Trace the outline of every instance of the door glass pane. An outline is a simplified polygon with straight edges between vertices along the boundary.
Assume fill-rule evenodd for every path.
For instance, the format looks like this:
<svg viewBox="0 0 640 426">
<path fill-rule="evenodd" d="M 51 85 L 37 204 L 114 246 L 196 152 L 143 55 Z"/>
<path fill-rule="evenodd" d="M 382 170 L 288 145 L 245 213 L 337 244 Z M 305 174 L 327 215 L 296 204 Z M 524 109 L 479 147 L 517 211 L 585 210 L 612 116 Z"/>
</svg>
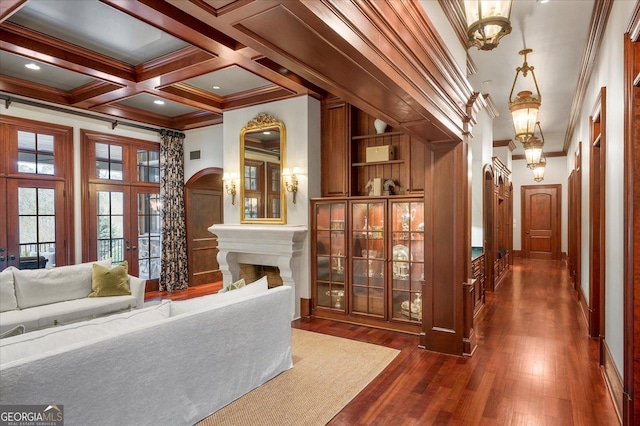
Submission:
<svg viewBox="0 0 640 426">
<path fill-rule="evenodd" d="M 138 265 L 139 267 L 138 276 L 143 279 L 155 279 L 159 278 L 160 270 L 160 222 L 161 207 L 158 202 L 159 198 L 159 194 L 138 194 Z"/>
<path fill-rule="evenodd" d="M 44 189 L 40 188 L 38 192 L 38 213 L 41 215 L 51 215 L 55 214 L 55 193 L 53 189 Z"/>
<path fill-rule="evenodd" d="M 37 211 L 36 202 L 37 192 L 37 188 L 18 188 L 18 215 L 35 215 Z"/>
<path fill-rule="evenodd" d="M 124 196 L 123 192 L 113 191 L 98 191 L 97 243 L 98 260 L 111 258 L 113 263 L 121 263 L 124 259 L 124 205 L 123 207 Z"/>
<path fill-rule="evenodd" d="M 23 187 L 18 189 L 18 238 L 20 247 L 19 264 L 19 269 L 36 269 L 55 266 L 55 241 L 56 237 L 55 196 L 55 190 L 48 188 L 29 188 Z"/>
</svg>

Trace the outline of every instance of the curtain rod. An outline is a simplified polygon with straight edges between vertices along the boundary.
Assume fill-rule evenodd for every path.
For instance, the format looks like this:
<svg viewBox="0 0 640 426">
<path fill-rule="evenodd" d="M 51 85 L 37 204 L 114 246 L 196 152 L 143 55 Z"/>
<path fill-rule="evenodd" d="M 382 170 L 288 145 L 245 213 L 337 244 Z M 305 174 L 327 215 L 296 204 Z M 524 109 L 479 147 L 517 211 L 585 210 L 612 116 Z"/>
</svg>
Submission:
<svg viewBox="0 0 640 426">
<path fill-rule="evenodd" d="M 0 99 L 5 100 L 5 108 L 8 109 L 11 103 L 17 103 L 34 106 L 59 112 L 66 113 L 83 117 L 111 123 L 113 130 L 116 126 L 121 125 L 156 132 L 162 135 L 178 136 L 183 138 L 185 137 L 184 133 L 179 132 L 166 129 L 162 129 L 124 121 L 120 121 L 113 119 L 93 114 L 38 102 L 21 98 L 15 98 L 5 95 L 0 94 Z"/>
</svg>

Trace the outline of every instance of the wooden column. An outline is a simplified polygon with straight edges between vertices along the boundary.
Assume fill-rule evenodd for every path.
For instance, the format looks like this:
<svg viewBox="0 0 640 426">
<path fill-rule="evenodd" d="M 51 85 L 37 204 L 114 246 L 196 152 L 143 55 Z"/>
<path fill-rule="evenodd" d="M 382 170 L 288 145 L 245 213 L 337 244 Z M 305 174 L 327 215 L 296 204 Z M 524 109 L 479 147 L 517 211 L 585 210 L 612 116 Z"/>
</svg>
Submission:
<svg viewBox="0 0 640 426">
<path fill-rule="evenodd" d="M 425 198 L 425 289 L 423 305 L 423 328 L 421 336 L 421 346 L 429 350 L 459 355 L 463 355 L 464 323 L 464 299 L 463 286 L 470 276 L 470 196 L 468 150 L 466 141 L 445 143 L 433 143 L 428 146 Z"/>
</svg>

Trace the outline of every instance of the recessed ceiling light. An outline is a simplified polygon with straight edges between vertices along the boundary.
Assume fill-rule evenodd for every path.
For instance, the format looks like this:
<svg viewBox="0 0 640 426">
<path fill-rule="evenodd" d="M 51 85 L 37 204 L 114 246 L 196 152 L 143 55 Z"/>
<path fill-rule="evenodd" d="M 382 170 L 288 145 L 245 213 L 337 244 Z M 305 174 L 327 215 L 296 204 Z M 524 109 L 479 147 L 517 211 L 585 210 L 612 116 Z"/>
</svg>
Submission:
<svg viewBox="0 0 640 426">
<path fill-rule="evenodd" d="M 263 134 L 268 135 L 272 134 L 271 133 L 270 131 L 263 131 Z"/>
<path fill-rule="evenodd" d="M 220 86 L 216 85 L 215 86 L 214 84 L 213 89 L 216 90 L 220 89 Z"/>
<path fill-rule="evenodd" d="M 154 100 L 154 104 L 160 105 L 164 105 L 165 102 L 161 100 Z"/>
<path fill-rule="evenodd" d="M 488 85 L 492 83 L 492 80 L 487 80 L 483 81 L 484 86 L 485 85 Z"/>
<path fill-rule="evenodd" d="M 32 70 L 40 70 L 40 66 L 34 63 L 28 63 L 30 64 L 25 64 L 25 67 Z"/>
</svg>

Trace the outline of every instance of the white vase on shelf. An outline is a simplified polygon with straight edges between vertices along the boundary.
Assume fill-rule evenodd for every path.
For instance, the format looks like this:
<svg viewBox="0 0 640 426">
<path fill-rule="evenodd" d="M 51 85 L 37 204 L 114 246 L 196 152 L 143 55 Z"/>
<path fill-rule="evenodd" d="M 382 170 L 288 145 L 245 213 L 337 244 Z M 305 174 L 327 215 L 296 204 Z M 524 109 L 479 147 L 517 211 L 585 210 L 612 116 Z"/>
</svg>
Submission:
<svg viewBox="0 0 640 426">
<path fill-rule="evenodd" d="M 377 133 L 380 134 L 384 133 L 387 127 L 387 123 L 379 119 L 375 119 L 374 122 L 374 126 L 376 130 Z"/>
</svg>

